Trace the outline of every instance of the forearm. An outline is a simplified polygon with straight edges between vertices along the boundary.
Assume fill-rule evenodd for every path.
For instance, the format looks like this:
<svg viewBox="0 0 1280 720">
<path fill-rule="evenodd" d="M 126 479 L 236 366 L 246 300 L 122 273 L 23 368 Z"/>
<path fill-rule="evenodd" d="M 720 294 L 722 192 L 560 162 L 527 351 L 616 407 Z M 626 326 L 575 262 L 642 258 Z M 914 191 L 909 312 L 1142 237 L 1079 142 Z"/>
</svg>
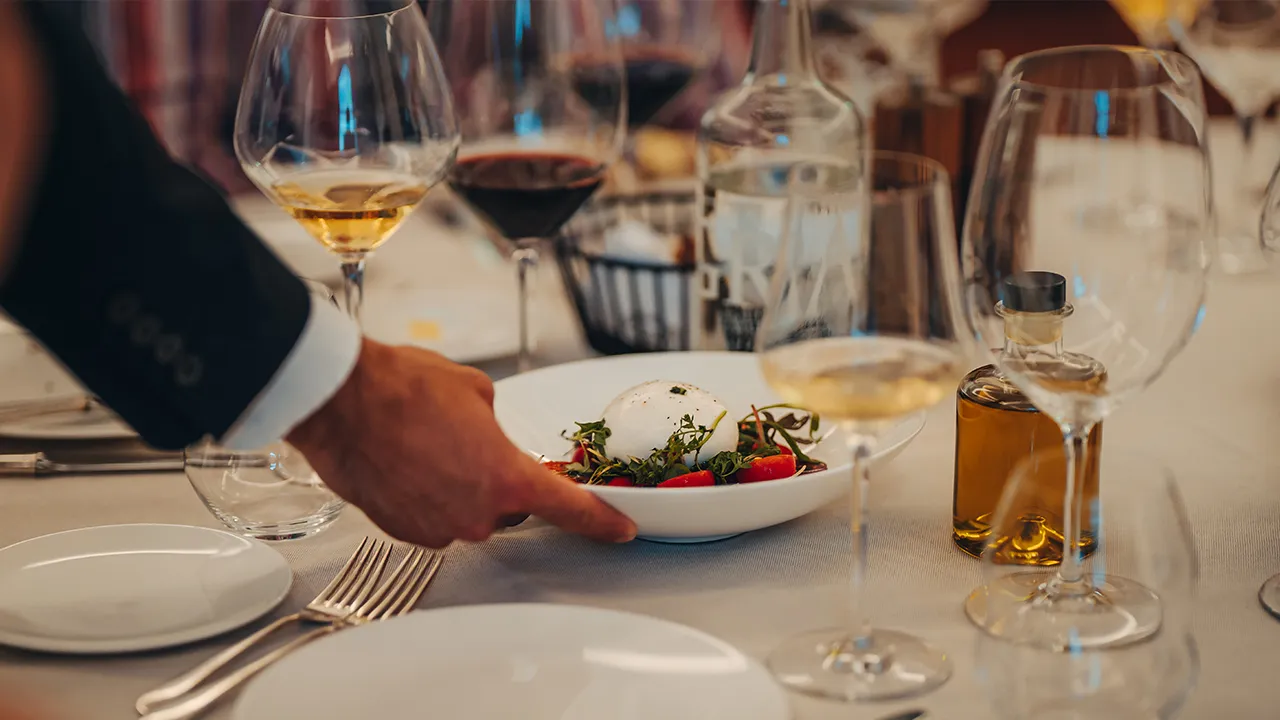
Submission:
<svg viewBox="0 0 1280 720">
<path fill-rule="evenodd" d="M 34 3 L 24 3 L 27 32 L 15 31 L 38 49 L 33 55 L 48 82 L 47 142 L 37 172 L 17 166 L 18 185 L 27 185 L 28 199 L 18 193 L 2 219 L 9 251 L 8 274 L 0 291 L 0 304 L 149 441 L 159 447 L 181 447 L 207 434 L 219 436 L 232 427 L 268 383 L 289 354 L 308 319 L 309 300 L 305 287 L 245 228 L 212 185 L 169 159 L 143 120 L 101 70 L 85 38 Z M 5 1 L 3 11 L 13 14 L 18 5 Z"/>
</svg>

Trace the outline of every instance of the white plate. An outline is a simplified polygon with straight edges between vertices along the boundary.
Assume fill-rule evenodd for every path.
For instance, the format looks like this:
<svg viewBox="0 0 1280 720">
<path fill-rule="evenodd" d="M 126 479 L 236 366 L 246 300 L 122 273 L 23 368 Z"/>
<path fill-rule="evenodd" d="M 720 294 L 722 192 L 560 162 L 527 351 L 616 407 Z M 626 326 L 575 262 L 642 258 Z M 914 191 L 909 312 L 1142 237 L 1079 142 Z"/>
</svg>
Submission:
<svg viewBox="0 0 1280 720">
<path fill-rule="evenodd" d="M 471 363 L 514 355 L 518 347 L 516 277 L 514 268 L 468 223 L 459 228 L 449 228 L 436 221 L 425 206 L 417 210 L 391 240 L 368 261 L 363 318 L 364 332 L 374 339 L 391 344 L 409 344 L 436 351 L 457 362 Z M 248 195 L 235 199 L 236 212 L 296 274 L 338 289 L 342 285 L 337 259 L 327 252 L 292 219 L 260 195 Z"/>
<path fill-rule="evenodd" d="M 499 604 L 426 611 L 340 633 L 305 648 L 266 671 L 243 692 L 233 711 L 234 720 L 279 720 L 283 718 L 346 720 L 353 718 L 459 720 L 516 719 L 531 720 L 785 720 L 788 716 L 787 698 L 763 668 L 730 645 L 694 629 L 643 616 L 585 607 L 544 604 Z"/>
<path fill-rule="evenodd" d="M 692 383 L 718 396 L 735 419 L 747 414 L 752 406 L 778 401 L 760 373 L 757 357 L 751 353 L 713 352 L 679 352 L 627 355 L 559 365 L 504 379 L 496 384 L 495 411 L 500 425 L 516 445 L 536 455 L 561 460 L 570 447 L 560 434 L 577 422 L 598 420 L 605 405 L 620 392 L 640 383 L 658 379 Z M 768 482 L 703 488 L 667 489 L 588 486 L 594 492 L 634 520 L 643 539 L 671 542 L 701 542 L 719 539 L 789 521 L 820 508 L 842 496 L 850 487 L 850 464 L 843 440 L 837 433 L 809 453 L 830 466 L 828 471 Z M 907 418 L 884 433 L 873 461 L 886 462 L 902 450 L 924 427 L 924 413 Z"/>
<path fill-rule="evenodd" d="M 285 598 L 292 584 L 292 572 L 281 555 L 264 544 L 218 530 L 185 526 L 141 524 L 95 527 L 52 534 L 21 542 L 0 550 L 0 643 L 32 650 L 78 654 L 130 652 L 167 647 L 206 638 L 237 628 L 267 613 Z"/>
<path fill-rule="evenodd" d="M 73 411 L 46 415 L 10 423 L 0 423 L 0 436 L 23 439 L 52 439 L 73 440 L 122 439 L 136 437 L 136 432 L 106 408 L 97 407 L 87 411 Z"/>
<path fill-rule="evenodd" d="M 0 324 L 0 402 L 15 402 L 81 395 L 86 392 L 79 382 L 21 328 L 4 320 Z M 35 439 L 118 439 L 135 437 L 136 433 L 113 413 L 103 408 L 86 412 L 71 412 L 42 416 L 11 423 L 0 423 L 0 436 Z"/>
</svg>

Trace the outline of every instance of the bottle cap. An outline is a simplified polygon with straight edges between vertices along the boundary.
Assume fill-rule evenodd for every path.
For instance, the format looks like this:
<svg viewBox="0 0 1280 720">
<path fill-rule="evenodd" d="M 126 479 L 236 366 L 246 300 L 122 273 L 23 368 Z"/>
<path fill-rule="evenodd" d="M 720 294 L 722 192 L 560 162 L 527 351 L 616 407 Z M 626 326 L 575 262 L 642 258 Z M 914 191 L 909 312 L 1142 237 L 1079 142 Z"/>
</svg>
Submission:
<svg viewBox="0 0 1280 720">
<path fill-rule="evenodd" d="M 1015 273 L 1005 278 L 1002 284 L 1002 305 L 1010 311 L 1039 313 L 1059 311 L 1066 306 L 1066 287 L 1065 278 L 1057 273 L 1042 271 L 1029 271 Z"/>
</svg>

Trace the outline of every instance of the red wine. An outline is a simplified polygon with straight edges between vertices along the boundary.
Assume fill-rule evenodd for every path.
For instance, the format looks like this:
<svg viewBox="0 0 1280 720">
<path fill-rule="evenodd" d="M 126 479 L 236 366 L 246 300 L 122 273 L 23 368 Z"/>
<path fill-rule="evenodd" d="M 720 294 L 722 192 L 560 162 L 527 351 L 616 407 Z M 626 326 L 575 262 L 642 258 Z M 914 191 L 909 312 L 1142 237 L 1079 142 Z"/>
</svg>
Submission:
<svg viewBox="0 0 1280 720">
<path fill-rule="evenodd" d="M 655 114 L 689 85 L 694 75 L 694 62 L 690 56 L 669 49 L 640 46 L 624 50 L 627 93 L 627 121 L 630 128 L 638 128 L 651 120 Z M 611 82 L 617 72 L 613 67 L 592 65 L 589 60 L 575 68 L 574 77 L 576 92 L 591 104 L 600 105 L 609 103 L 615 93 Z"/>
<path fill-rule="evenodd" d="M 517 152 L 474 156 L 459 160 L 450 174 L 449 184 L 467 203 L 509 239 L 540 238 L 552 236 L 569 220 L 602 183 L 604 167 L 599 163 L 580 156 L 553 153 Z"/>
</svg>

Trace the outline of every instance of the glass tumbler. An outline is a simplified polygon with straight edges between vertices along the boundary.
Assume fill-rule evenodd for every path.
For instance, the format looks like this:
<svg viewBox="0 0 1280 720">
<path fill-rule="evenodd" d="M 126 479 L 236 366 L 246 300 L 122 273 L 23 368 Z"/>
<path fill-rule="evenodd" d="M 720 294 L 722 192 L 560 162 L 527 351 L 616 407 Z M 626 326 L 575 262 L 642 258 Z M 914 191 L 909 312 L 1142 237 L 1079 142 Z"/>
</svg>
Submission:
<svg viewBox="0 0 1280 720">
<path fill-rule="evenodd" d="M 184 453 L 184 471 L 197 494 L 210 512 L 235 533 L 266 541 L 291 540 L 313 535 L 325 529 L 336 520 L 346 503 L 332 492 L 313 470 L 300 451 L 282 440 L 251 451 L 229 450 L 207 441 L 187 448 Z M 324 284 L 313 279 L 301 278 L 315 301 L 339 307 L 333 292 Z"/>
<path fill-rule="evenodd" d="M 313 535 L 325 529 L 336 520 L 346 503 L 326 486 L 299 451 L 282 440 L 251 451 L 229 450 L 208 442 L 188 448 L 184 454 L 184 470 L 193 488 L 210 512 L 235 533 L 266 541 L 293 540 Z"/>
</svg>

